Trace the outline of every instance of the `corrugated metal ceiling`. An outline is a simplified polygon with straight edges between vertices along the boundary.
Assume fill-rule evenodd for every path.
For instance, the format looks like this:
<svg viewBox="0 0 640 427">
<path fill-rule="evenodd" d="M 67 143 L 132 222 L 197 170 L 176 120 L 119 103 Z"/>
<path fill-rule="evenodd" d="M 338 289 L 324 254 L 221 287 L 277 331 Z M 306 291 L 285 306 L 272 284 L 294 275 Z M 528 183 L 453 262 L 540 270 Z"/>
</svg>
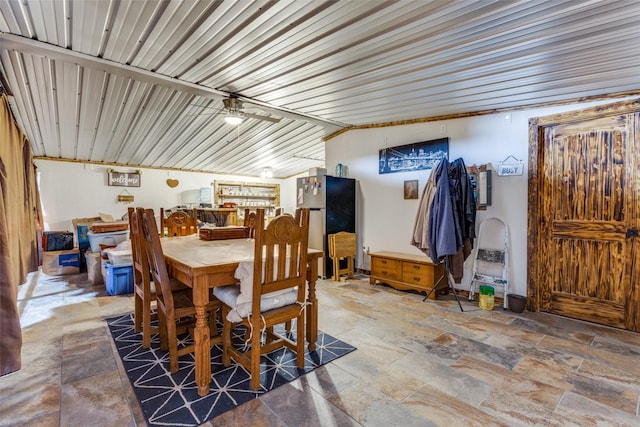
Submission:
<svg viewBox="0 0 640 427">
<path fill-rule="evenodd" d="M 640 2 L 621 0 L 583 1 L 363 1 L 232 1 L 0 0 L 0 64 L 16 115 L 33 147 L 34 156 L 42 157 L 258 176 L 263 166 L 271 166 L 276 177 L 290 176 L 324 163 L 324 136 L 348 127 L 562 102 L 611 94 L 635 93 L 640 87 Z M 245 112 L 283 119 L 277 123 L 247 117 L 238 128 L 225 124 L 222 100 L 232 94 L 244 101 Z"/>
</svg>

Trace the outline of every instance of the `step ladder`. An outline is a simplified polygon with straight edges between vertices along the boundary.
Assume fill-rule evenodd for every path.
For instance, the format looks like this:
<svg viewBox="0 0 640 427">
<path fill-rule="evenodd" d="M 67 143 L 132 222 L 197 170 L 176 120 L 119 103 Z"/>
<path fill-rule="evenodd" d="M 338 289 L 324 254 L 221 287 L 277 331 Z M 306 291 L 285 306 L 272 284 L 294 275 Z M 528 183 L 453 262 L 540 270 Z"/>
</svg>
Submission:
<svg viewBox="0 0 640 427">
<path fill-rule="evenodd" d="M 500 219 L 496 217 L 491 217 L 484 220 L 480 225 L 477 239 L 470 290 L 469 293 L 469 300 L 473 300 L 481 284 L 487 284 L 495 288 L 498 287 L 503 289 L 504 310 L 508 308 L 509 279 L 509 272 L 508 268 L 509 262 L 509 238 L 507 225 Z"/>
</svg>

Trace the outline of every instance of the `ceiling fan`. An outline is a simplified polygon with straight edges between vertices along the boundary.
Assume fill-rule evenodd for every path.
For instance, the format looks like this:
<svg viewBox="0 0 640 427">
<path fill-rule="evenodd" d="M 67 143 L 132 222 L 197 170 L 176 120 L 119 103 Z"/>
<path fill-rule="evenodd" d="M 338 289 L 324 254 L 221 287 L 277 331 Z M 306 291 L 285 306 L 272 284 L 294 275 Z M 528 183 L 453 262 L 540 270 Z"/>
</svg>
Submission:
<svg viewBox="0 0 640 427">
<path fill-rule="evenodd" d="M 273 123 L 280 123 L 281 118 L 257 114 L 245 111 L 242 101 L 233 95 L 223 100 L 224 108 L 212 113 L 204 113 L 207 114 L 224 114 L 224 118 L 227 123 L 235 126 L 240 125 L 244 120 L 248 118 L 272 122 Z M 208 109 L 212 107 L 204 107 Z"/>
</svg>

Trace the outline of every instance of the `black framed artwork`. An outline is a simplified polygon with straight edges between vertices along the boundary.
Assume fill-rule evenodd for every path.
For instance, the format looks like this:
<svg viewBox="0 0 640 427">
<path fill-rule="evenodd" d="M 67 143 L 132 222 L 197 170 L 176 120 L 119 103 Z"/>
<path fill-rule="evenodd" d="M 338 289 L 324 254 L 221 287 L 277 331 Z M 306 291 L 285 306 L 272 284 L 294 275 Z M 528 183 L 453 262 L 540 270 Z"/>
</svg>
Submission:
<svg viewBox="0 0 640 427">
<path fill-rule="evenodd" d="M 448 147 L 449 137 L 439 139 L 386 148 L 379 150 L 379 174 L 432 169 L 443 158 L 448 157 Z"/>
</svg>

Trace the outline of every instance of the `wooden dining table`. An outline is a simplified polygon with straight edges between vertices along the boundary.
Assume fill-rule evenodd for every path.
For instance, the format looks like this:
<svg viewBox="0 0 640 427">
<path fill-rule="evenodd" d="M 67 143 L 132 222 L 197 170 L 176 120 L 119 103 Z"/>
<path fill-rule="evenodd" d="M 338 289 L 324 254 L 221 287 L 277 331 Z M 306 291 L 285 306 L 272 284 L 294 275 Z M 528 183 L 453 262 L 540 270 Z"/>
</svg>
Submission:
<svg viewBox="0 0 640 427">
<path fill-rule="evenodd" d="M 210 344 L 210 331 L 206 316 L 205 308 L 209 300 L 211 287 L 228 285 L 238 283 L 234 275 L 240 262 L 254 260 L 254 240 L 250 238 L 222 240 L 202 240 L 195 234 L 190 236 L 162 238 L 161 243 L 168 269 L 170 275 L 192 288 L 194 302 L 196 313 L 196 322 L 194 334 L 195 379 L 200 397 L 208 394 L 211 377 Z M 318 304 L 315 287 L 318 275 L 318 259 L 323 257 L 323 251 L 309 248 L 308 255 L 307 282 L 308 286 L 306 314 L 306 337 L 309 351 L 315 350 L 318 333 Z"/>
</svg>

